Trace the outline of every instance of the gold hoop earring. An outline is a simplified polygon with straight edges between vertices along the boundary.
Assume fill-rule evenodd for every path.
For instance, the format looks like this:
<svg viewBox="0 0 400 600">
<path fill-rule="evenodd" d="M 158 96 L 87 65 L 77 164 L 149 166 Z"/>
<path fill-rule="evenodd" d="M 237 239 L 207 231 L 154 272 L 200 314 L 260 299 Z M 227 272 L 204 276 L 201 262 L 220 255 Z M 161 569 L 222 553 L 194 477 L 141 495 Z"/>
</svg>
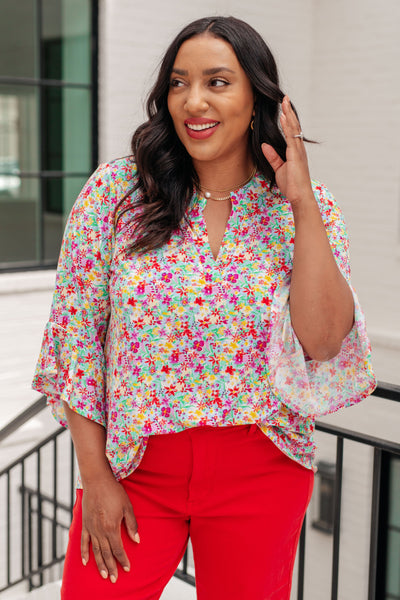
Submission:
<svg viewBox="0 0 400 600">
<path fill-rule="evenodd" d="M 251 130 L 254 131 L 254 117 L 251 121 L 250 126 Z"/>
</svg>

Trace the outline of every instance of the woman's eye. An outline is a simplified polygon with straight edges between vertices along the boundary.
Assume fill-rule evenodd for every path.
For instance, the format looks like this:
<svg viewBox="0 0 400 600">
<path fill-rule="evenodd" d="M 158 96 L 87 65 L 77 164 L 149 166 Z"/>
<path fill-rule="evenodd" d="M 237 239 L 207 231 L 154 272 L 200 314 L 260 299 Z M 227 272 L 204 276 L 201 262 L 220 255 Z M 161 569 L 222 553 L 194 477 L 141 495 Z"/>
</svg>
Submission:
<svg viewBox="0 0 400 600">
<path fill-rule="evenodd" d="M 172 79 L 170 82 L 170 87 L 179 87 L 184 84 L 183 83 L 183 82 L 177 79 Z"/>
<path fill-rule="evenodd" d="M 218 79 L 215 79 L 211 80 L 210 85 L 213 87 L 221 87 L 227 85 L 229 85 L 229 82 L 225 80 L 216 78 Z"/>
</svg>

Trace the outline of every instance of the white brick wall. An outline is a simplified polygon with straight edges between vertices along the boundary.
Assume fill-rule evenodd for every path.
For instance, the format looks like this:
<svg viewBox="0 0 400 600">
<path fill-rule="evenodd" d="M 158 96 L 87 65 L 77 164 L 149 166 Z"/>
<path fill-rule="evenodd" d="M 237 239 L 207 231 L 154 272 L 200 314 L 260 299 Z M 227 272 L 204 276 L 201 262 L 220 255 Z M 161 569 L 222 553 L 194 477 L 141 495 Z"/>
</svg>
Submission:
<svg viewBox="0 0 400 600">
<path fill-rule="evenodd" d="M 379 378 L 400 383 L 400 220 L 399 215 L 400 193 L 400 83 L 399 73 L 400 55 L 400 3 L 396 0 L 386 0 L 382 3 L 375 0 L 320 0 L 315 3 L 313 33 L 314 43 L 311 98 L 312 134 L 324 143 L 321 147 L 312 149 L 313 173 L 329 185 L 342 205 L 350 231 L 353 280 L 365 310 L 374 351 L 376 369 Z"/>
<path fill-rule="evenodd" d="M 247 21 L 260 31 L 279 58 L 280 72 L 290 94 L 296 92 L 296 101 L 302 113 L 306 113 L 308 102 L 311 48 L 312 41 L 310 11 L 312 0 L 285 0 L 271 0 L 266 7 L 266 2 L 253 2 L 250 6 L 234 0 L 203 0 L 197 3 L 174 1 L 155 0 L 145 3 L 129 0 L 102 0 L 100 7 L 100 156 L 102 161 L 128 153 L 131 134 L 136 126 L 143 121 L 143 103 L 152 82 L 157 65 L 167 46 L 182 27 L 194 19 L 215 14 L 232 15 Z"/>
<path fill-rule="evenodd" d="M 131 133 L 143 119 L 143 105 L 159 60 L 168 43 L 183 25 L 196 18 L 210 14 L 231 14 L 248 21 L 265 37 L 277 59 L 284 89 L 290 94 L 300 112 L 304 131 L 322 144 L 309 150 L 312 175 L 328 184 L 343 208 L 350 232 L 353 279 L 367 316 L 378 377 L 383 380 L 400 381 L 400 220 L 400 81 L 398 75 L 400 60 L 400 3 L 396 0 L 386 0 L 383 5 L 376 0 L 288 0 L 254 1 L 249 5 L 237 0 L 204 0 L 200 3 L 157 0 L 143 4 L 131 0 L 102 0 L 100 6 L 100 159 L 107 160 L 128 153 Z"/>
<path fill-rule="evenodd" d="M 374 352 L 375 369 L 380 379 L 400 384 L 400 77 L 400 2 L 396 0 L 295 0 L 253 0 L 250 4 L 233 0 L 204 0 L 200 3 L 157 0 L 145 3 L 129 0 L 101 0 L 100 18 L 100 158 L 105 161 L 128 153 L 131 134 L 143 118 L 142 106 L 158 62 L 170 40 L 188 21 L 211 14 L 231 14 L 247 21 L 263 35 L 277 59 L 284 90 L 289 93 L 300 113 L 303 129 L 307 135 L 322 142 L 319 146 L 308 148 L 312 175 L 327 184 L 342 206 L 350 232 L 353 281 L 365 310 Z M 371 451 L 351 444 L 346 449 L 343 497 L 342 541 L 340 563 L 341 575 L 340 600 L 362 600 L 366 599 L 370 511 Z M 360 405 L 329 417 L 328 421 L 389 439 L 397 439 L 400 428 L 400 407 L 386 401 L 370 399 Z M 306 594 L 307 600 L 320 600 L 330 595 L 331 537 L 310 529 L 308 536 Z M 319 457 L 334 460 L 333 441 L 319 435 Z"/>
</svg>

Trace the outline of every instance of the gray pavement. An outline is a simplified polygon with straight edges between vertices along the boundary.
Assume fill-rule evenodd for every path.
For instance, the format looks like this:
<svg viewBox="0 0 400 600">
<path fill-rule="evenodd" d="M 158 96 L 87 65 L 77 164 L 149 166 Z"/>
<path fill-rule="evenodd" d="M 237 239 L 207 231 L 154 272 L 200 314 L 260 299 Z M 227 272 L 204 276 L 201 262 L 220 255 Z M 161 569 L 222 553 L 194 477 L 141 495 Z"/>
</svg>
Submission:
<svg viewBox="0 0 400 600">
<path fill-rule="evenodd" d="M 31 389 L 31 382 L 46 322 L 49 314 L 55 276 L 55 271 L 17 273 L 0 275 L 0 430 L 39 397 L 39 393 Z M 0 470 L 43 438 L 58 425 L 51 415 L 49 410 L 44 410 L 3 441 L 0 445 Z"/>
</svg>

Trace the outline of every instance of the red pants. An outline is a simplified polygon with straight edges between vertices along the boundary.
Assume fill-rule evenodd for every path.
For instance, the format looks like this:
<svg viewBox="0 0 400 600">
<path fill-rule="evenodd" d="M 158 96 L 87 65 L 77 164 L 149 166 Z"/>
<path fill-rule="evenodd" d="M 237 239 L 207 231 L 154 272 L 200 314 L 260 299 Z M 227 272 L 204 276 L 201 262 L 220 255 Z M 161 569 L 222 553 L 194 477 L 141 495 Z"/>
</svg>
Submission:
<svg viewBox="0 0 400 600">
<path fill-rule="evenodd" d="M 150 436 L 147 448 L 139 466 L 130 476 L 121 482 L 130 497 L 138 525 L 141 541 L 139 545 L 130 540 L 123 525 L 122 537 L 132 568 L 128 574 L 119 567 L 118 581 L 114 584 L 100 576 L 92 552 L 86 568 L 81 563 L 80 551 L 82 490 L 78 491 L 64 571 L 62 590 L 62 600 L 157 600 L 173 575 L 185 551 L 190 535 L 193 551 L 198 600 L 289 600 L 293 567 L 302 522 L 312 493 L 314 474 L 284 455 L 262 432 L 256 424 L 221 427 L 197 427 L 177 433 Z"/>
</svg>

